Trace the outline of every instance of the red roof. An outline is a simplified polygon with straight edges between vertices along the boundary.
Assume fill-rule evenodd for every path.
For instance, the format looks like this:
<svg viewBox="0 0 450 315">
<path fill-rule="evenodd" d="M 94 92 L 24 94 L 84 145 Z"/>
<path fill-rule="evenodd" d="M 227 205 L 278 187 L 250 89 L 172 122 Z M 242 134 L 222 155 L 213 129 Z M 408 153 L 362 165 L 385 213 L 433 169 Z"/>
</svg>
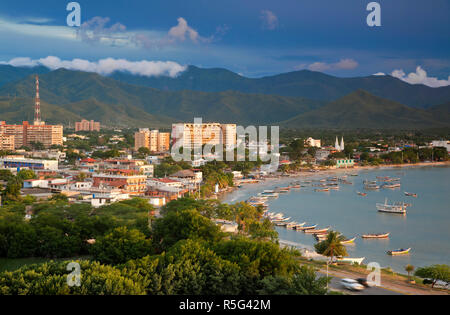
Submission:
<svg viewBox="0 0 450 315">
<path fill-rule="evenodd" d="M 92 158 L 84 158 L 86 159 L 82 159 L 81 162 L 93 163 L 97 161 L 96 160 Z"/>
</svg>

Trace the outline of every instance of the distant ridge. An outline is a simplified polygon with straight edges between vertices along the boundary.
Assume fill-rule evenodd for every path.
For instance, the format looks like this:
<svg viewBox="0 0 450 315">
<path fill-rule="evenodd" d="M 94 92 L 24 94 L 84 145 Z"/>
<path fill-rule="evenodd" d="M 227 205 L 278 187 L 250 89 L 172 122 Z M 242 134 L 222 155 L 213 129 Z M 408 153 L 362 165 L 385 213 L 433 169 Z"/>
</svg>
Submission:
<svg viewBox="0 0 450 315">
<path fill-rule="evenodd" d="M 297 128 L 341 128 L 408 129 L 450 127 L 448 100 L 428 109 L 414 108 L 401 103 L 377 96 L 363 89 L 356 89 L 333 101 L 314 100 L 302 97 L 289 97 L 277 95 L 245 93 L 238 91 L 206 92 L 189 90 L 173 91 L 166 91 L 149 87 L 130 84 L 93 73 L 60 69 L 39 75 L 40 81 L 43 119 L 49 122 L 66 124 L 82 118 L 95 120 L 110 126 L 147 127 L 169 127 L 172 122 L 193 121 L 194 117 L 201 117 L 206 121 L 215 121 L 223 123 L 236 123 L 242 125 L 271 125 L 278 124 L 282 127 Z M 0 118 L 9 122 L 19 122 L 23 120 L 31 120 L 34 91 L 34 79 L 32 74 L 20 80 L 8 83 L 0 87 Z M 314 77 L 328 78 L 329 76 L 311 72 L 305 72 Z M 395 83 L 407 84 L 393 78 L 389 78 Z M 407 85 L 411 88 L 421 88 L 421 86 Z M 315 86 L 311 81 L 311 89 Z M 234 76 L 230 71 L 227 75 Z M 212 81 L 211 85 L 217 84 Z"/>
<path fill-rule="evenodd" d="M 218 92 L 233 91 L 250 94 L 263 94 L 293 97 L 300 97 L 328 102 L 338 99 L 359 89 L 365 90 L 376 96 L 402 103 L 410 107 L 425 108 L 442 104 L 450 101 L 450 86 L 437 88 L 433 88 L 423 85 L 412 85 L 391 76 L 372 76 L 349 78 L 341 78 L 314 71 L 304 70 L 296 71 L 258 78 L 248 78 L 228 70 L 220 68 L 205 69 L 194 66 L 188 66 L 186 71 L 182 72 L 175 78 L 164 76 L 147 77 L 123 72 L 115 72 L 109 76 L 118 81 L 135 85 L 155 88 L 164 91 L 180 91 L 187 90 L 203 92 Z M 51 71 L 44 67 L 25 68 L 0 65 L 0 86 L 23 79 L 31 73 L 45 73 Z"/>
</svg>

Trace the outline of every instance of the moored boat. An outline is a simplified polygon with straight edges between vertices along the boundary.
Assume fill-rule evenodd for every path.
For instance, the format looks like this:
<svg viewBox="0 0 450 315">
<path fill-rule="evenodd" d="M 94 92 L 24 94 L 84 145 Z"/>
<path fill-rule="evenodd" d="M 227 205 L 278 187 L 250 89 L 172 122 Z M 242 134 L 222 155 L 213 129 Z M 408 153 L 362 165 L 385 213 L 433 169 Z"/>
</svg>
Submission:
<svg viewBox="0 0 450 315">
<path fill-rule="evenodd" d="M 415 193 L 404 192 L 404 193 L 406 196 L 417 197 L 417 194 Z"/>
<path fill-rule="evenodd" d="M 380 233 L 378 234 L 365 234 L 361 236 L 362 238 L 367 239 L 384 239 L 389 237 L 390 233 L 383 233 L 385 234 Z"/>
<path fill-rule="evenodd" d="M 317 223 L 316 225 L 308 226 L 304 227 L 306 226 L 301 227 L 297 227 L 297 230 L 299 230 L 303 231 L 315 229 L 317 227 Z"/>
<path fill-rule="evenodd" d="M 355 236 L 354 238 L 343 240 L 345 241 L 341 241 L 341 244 L 349 244 L 354 243 L 354 242 L 356 238 Z"/>
<path fill-rule="evenodd" d="M 367 196 L 367 193 L 359 192 L 358 190 L 357 194 L 361 196 Z"/>
<path fill-rule="evenodd" d="M 327 233 L 330 228 L 331 227 L 326 227 L 328 228 L 320 229 L 312 229 L 304 230 L 305 233 L 310 234 L 318 234 Z"/>
<path fill-rule="evenodd" d="M 400 255 L 404 255 L 409 254 L 409 253 L 411 249 L 412 248 L 405 249 L 401 248 L 403 249 L 392 250 L 387 252 L 388 255 L 393 255 L 391 256 Z"/>
<path fill-rule="evenodd" d="M 357 263 L 359 266 L 362 263 L 365 258 L 366 257 L 358 258 L 350 258 L 346 257 L 344 258 L 338 258 L 337 261 L 340 262 L 347 262 L 352 264 Z"/>
<path fill-rule="evenodd" d="M 385 203 L 383 204 L 378 203 L 377 202 L 376 207 L 379 212 L 391 213 L 396 214 L 406 214 L 406 206 L 404 202 L 400 203 L 388 204 L 387 199 L 385 199 Z"/>
</svg>

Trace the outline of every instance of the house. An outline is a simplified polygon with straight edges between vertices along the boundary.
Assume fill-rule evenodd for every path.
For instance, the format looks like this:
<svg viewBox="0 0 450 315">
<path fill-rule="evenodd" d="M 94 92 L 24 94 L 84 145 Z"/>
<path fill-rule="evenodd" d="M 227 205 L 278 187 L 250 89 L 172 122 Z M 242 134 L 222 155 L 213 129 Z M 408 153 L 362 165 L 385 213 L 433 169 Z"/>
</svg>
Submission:
<svg viewBox="0 0 450 315">
<path fill-rule="evenodd" d="M 336 168 L 347 168 L 354 167 L 354 159 L 340 159 L 336 160 Z"/>
<path fill-rule="evenodd" d="M 143 195 L 147 189 L 146 184 L 147 176 L 143 175 L 123 175 L 105 174 L 93 175 L 93 187 L 102 188 L 113 188 L 120 189 L 124 193 L 132 195 Z"/>
</svg>

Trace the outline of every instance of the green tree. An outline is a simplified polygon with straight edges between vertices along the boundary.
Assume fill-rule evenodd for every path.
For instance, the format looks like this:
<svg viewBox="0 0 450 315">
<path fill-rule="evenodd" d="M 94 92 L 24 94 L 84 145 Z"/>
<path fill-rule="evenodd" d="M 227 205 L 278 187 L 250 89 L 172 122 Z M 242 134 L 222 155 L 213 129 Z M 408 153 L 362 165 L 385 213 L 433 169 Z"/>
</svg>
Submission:
<svg viewBox="0 0 450 315">
<path fill-rule="evenodd" d="M 327 236 L 327 238 L 323 241 L 315 244 L 315 248 L 317 253 L 331 258 L 329 259 L 333 262 L 333 258 L 337 256 L 348 256 L 347 252 L 346 247 L 341 243 L 346 239 L 336 231 L 330 231 Z"/>
<path fill-rule="evenodd" d="M 127 227 L 118 227 L 108 234 L 98 239 L 92 246 L 90 251 L 94 259 L 104 264 L 119 264 L 124 263 L 130 260 L 144 257 L 152 252 L 151 241 L 141 232 L 134 229 L 128 230 Z"/>
<path fill-rule="evenodd" d="M 405 271 L 406 271 L 408 275 L 408 279 L 411 280 L 411 276 L 410 275 L 414 270 L 414 266 L 409 264 L 408 263 L 405 267 Z"/>
<path fill-rule="evenodd" d="M 156 219 L 153 224 L 153 231 L 155 246 L 158 246 L 162 250 L 166 249 L 170 247 L 180 240 L 187 239 L 200 239 L 212 241 L 217 241 L 221 238 L 223 234 L 218 226 L 214 224 L 211 220 L 203 216 L 196 210 L 182 210 L 180 211 L 167 213 L 163 218 Z"/>
<path fill-rule="evenodd" d="M 448 265 L 440 264 L 442 265 L 436 264 L 438 265 L 434 265 L 427 267 L 418 268 L 415 273 L 416 276 L 423 278 L 428 278 L 433 280 L 432 287 L 433 288 L 437 281 L 440 280 L 446 282 L 450 282 L 450 266 Z"/>
</svg>

